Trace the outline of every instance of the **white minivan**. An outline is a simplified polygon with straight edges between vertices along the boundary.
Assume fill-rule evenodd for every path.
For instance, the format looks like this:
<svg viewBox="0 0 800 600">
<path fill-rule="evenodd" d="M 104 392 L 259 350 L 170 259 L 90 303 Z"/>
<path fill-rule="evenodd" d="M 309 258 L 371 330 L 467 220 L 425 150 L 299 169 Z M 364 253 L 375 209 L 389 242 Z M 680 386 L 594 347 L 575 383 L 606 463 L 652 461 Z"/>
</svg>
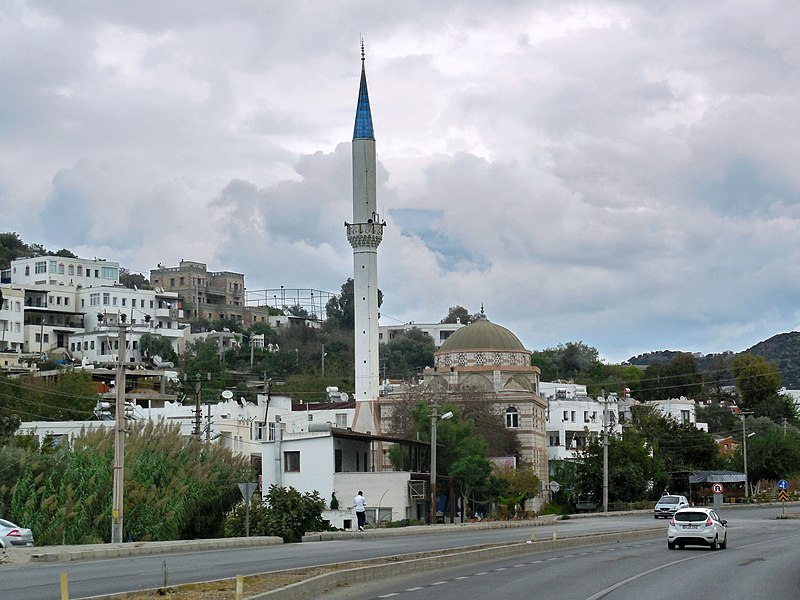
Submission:
<svg viewBox="0 0 800 600">
<path fill-rule="evenodd" d="M 685 496 L 679 495 L 664 495 L 659 499 L 654 508 L 654 518 L 669 518 L 675 514 L 675 512 L 681 509 L 690 507 L 688 500 Z"/>
</svg>

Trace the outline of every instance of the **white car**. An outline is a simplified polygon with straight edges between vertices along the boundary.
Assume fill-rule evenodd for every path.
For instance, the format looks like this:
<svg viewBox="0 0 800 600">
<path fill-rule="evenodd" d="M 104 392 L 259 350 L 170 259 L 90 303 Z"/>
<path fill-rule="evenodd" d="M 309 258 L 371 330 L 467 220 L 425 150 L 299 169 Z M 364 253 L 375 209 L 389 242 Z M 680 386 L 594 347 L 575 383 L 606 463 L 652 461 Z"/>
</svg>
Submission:
<svg viewBox="0 0 800 600">
<path fill-rule="evenodd" d="M 20 527 L 13 523 L 4 519 L 0 519 L 0 548 L 4 549 L 14 546 L 24 546 L 29 547 L 34 545 L 34 540 L 32 532 L 30 529 Z"/>
<path fill-rule="evenodd" d="M 711 550 L 727 548 L 727 539 L 726 520 L 720 518 L 713 509 L 696 507 L 678 510 L 670 520 L 667 535 L 667 546 L 671 551 L 677 547 L 683 549 L 685 545 L 700 545 L 709 546 Z"/>
<path fill-rule="evenodd" d="M 654 518 L 668 518 L 675 514 L 676 511 L 690 506 L 688 499 L 684 496 L 680 495 L 664 495 L 659 499 L 654 508 Z"/>
</svg>

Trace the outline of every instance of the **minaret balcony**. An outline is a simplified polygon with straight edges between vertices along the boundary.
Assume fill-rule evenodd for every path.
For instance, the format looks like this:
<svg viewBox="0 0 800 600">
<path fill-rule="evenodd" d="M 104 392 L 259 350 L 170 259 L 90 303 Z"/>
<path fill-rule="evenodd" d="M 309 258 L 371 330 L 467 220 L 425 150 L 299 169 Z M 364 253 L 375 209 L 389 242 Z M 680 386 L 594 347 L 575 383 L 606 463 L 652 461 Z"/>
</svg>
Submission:
<svg viewBox="0 0 800 600">
<path fill-rule="evenodd" d="M 383 228 L 386 223 L 370 222 L 365 223 L 345 223 L 348 241 L 353 248 L 378 247 L 382 240 Z"/>
</svg>

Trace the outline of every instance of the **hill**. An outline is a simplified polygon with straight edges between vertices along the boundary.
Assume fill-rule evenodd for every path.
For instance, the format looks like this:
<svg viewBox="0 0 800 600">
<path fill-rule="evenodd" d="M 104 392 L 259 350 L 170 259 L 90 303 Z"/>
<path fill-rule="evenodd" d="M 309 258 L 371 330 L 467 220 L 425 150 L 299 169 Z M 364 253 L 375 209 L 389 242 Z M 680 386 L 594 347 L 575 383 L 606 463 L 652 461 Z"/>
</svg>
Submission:
<svg viewBox="0 0 800 600">
<path fill-rule="evenodd" d="M 776 363 L 782 373 L 782 385 L 788 389 L 800 389 L 800 332 L 780 333 L 739 353 L 728 352 L 703 355 L 698 353 L 693 353 L 697 362 L 698 369 L 703 372 L 720 371 L 728 366 L 736 355 L 748 353 L 763 357 L 770 362 Z M 630 358 L 626 362 L 632 365 L 644 367 L 655 364 L 667 364 L 682 351 L 662 350 L 641 354 Z M 724 375 L 721 379 L 729 379 Z"/>
</svg>

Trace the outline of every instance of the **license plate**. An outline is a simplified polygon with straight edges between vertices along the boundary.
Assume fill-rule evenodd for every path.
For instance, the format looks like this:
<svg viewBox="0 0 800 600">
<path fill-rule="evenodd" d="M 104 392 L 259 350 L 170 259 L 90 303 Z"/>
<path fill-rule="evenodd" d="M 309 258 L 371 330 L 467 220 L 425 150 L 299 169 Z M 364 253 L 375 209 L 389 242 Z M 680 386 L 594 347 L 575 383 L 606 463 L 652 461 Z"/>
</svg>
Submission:
<svg viewBox="0 0 800 600">
<path fill-rule="evenodd" d="M 684 524 L 683 529 L 698 529 L 698 526 L 696 525 L 685 525 Z"/>
</svg>

